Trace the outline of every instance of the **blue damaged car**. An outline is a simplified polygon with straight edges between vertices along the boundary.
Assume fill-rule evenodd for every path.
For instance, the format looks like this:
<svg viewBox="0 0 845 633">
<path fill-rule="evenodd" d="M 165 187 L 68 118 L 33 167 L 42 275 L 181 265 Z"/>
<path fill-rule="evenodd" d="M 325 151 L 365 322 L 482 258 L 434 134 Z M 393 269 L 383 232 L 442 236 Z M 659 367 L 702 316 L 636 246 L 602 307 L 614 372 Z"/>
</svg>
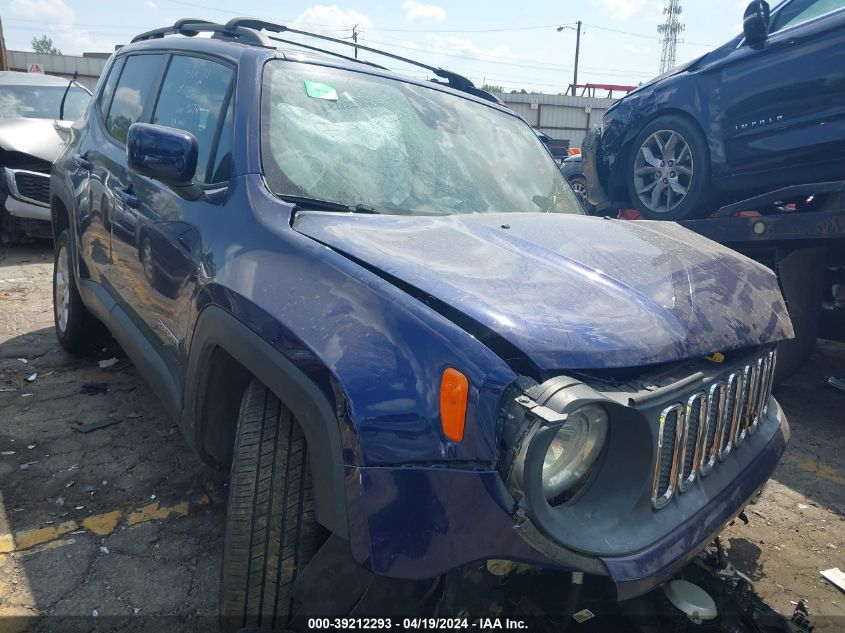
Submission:
<svg viewBox="0 0 845 633">
<path fill-rule="evenodd" d="M 528 566 L 562 572 L 563 578 L 604 577 L 620 600 L 639 596 L 673 579 L 736 516 L 770 476 L 789 439 L 787 422 L 771 392 L 778 342 L 793 336 L 791 324 L 772 271 L 672 223 L 588 218 L 551 156 L 525 122 L 459 75 L 421 64 L 435 80 L 413 79 L 308 43 L 317 37 L 258 20 L 236 19 L 224 25 L 188 20 L 138 36 L 109 61 L 89 108 L 51 172 L 51 206 L 55 246 L 55 327 L 60 344 L 77 354 L 97 349 L 107 332 L 119 342 L 204 461 L 231 467 L 220 606 L 227 631 L 252 623 L 280 630 L 296 614 L 353 613 L 376 583 L 427 581 L 431 594 L 446 591 L 457 570 L 480 565 L 499 577 Z"/>
</svg>

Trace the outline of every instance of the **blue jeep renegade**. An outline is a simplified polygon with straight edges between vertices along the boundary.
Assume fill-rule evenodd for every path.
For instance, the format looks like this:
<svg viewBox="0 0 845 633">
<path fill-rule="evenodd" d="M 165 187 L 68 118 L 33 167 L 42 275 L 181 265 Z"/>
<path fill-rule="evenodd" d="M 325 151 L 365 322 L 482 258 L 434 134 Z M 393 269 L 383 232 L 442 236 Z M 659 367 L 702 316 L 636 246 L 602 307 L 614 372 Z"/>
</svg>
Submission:
<svg viewBox="0 0 845 633">
<path fill-rule="evenodd" d="M 630 222 L 588 217 L 544 146 L 524 121 L 459 75 L 421 64 L 436 80 L 413 79 L 356 59 L 287 39 L 308 35 L 258 20 L 238 19 L 223 25 L 191 20 L 141 35 L 111 58 L 89 108 L 51 172 L 51 204 L 55 245 L 55 324 L 63 347 L 79 354 L 100 346 L 106 329 L 119 342 L 205 461 L 232 467 L 220 602 L 226 629 L 251 623 L 282 630 L 297 613 L 353 613 L 372 584 L 425 582 L 440 592 L 458 570 L 479 566 L 500 578 L 527 567 L 566 572 L 560 577 L 604 576 L 620 601 L 642 595 L 676 577 L 744 507 L 770 476 L 789 438 L 787 421 L 771 394 L 777 343 L 793 334 L 774 274 L 759 264 L 668 222 Z"/>
</svg>

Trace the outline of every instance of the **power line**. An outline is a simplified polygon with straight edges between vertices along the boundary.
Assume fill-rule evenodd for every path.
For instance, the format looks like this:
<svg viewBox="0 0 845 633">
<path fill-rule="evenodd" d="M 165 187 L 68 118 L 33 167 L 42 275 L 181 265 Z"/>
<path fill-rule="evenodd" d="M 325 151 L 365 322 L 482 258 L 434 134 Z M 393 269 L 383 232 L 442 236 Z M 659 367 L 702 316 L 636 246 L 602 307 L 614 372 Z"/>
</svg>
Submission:
<svg viewBox="0 0 845 633">
<path fill-rule="evenodd" d="M 595 29 L 617 33 L 650 40 L 663 41 L 662 37 L 638 33 L 591 24 L 584 23 L 585 25 Z M 720 45 L 714 44 L 702 43 L 683 40 L 679 40 L 679 43 L 695 46 L 705 47 L 711 49 L 715 48 Z"/>
</svg>

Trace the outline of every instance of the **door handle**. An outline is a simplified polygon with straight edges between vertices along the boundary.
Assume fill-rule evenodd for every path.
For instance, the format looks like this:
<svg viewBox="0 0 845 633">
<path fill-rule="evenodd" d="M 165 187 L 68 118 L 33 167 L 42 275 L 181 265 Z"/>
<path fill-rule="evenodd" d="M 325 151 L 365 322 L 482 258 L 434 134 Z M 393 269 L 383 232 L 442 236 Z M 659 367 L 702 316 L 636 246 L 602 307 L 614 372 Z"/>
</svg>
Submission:
<svg viewBox="0 0 845 633">
<path fill-rule="evenodd" d="M 86 171 L 90 171 L 93 166 L 91 162 L 86 159 L 84 155 L 76 154 L 72 156 L 78 167 Z"/>
<path fill-rule="evenodd" d="M 138 198 L 133 194 L 129 188 L 115 187 L 114 190 L 116 196 L 123 202 L 125 206 L 132 208 L 136 208 L 138 205 Z"/>
</svg>

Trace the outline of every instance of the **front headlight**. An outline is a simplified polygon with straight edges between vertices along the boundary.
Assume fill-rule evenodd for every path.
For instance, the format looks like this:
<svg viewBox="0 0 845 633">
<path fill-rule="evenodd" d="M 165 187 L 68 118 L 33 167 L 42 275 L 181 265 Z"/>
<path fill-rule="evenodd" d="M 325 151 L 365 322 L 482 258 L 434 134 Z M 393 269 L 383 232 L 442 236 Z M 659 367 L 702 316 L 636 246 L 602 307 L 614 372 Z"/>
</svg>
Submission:
<svg viewBox="0 0 845 633">
<path fill-rule="evenodd" d="M 581 407 L 568 415 L 566 421 L 560 428 L 548 449 L 544 459 L 542 472 L 543 488 L 546 499 L 550 501 L 560 496 L 575 486 L 587 473 L 598 457 L 605 442 L 608 428 L 608 416 L 602 405 L 590 404 Z"/>
</svg>

